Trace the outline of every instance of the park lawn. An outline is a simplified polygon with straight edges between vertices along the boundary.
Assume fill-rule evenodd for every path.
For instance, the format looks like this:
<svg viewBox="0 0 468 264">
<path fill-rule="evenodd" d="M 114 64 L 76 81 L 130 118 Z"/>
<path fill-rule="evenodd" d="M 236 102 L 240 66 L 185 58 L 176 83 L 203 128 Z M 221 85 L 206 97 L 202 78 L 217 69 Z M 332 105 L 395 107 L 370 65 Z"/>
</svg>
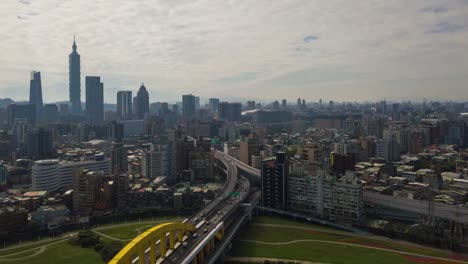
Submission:
<svg viewBox="0 0 468 264">
<path fill-rule="evenodd" d="M 330 227 L 325 226 L 311 222 L 306 222 L 303 220 L 298 219 L 297 221 L 290 219 L 285 218 L 283 217 L 261 216 L 255 216 L 250 223 L 257 224 L 268 224 L 285 225 L 289 225 L 301 227 L 305 227 L 323 230 L 326 231 L 342 231 L 342 230 Z"/>
<path fill-rule="evenodd" d="M 2 261 L 0 258 L 0 263 L 9 263 L 13 264 L 17 263 L 26 264 L 59 263 L 75 264 L 104 264 L 104 262 L 99 254 L 94 249 L 82 248 L 78 246 L 71 245 L 66 241 L 64 241 L 47 247 L 45 251 L 37 255 L 30 258 L 13 261 Z M 18 255 L 14 257 L 21 257 Z"/>
<path fill-rule="evenodd" d="M 239 257 L 259 257 L 284 259 L 301 260 L 316 262 L 331 263 L 376 263 L 383 264 L 406 263 L 411 263 L 399 254 L 343 245 L 323 244 L 315 242 L 305 242 L 282 245 L 265 245 L 252 242 L 235 241 L 233 245 L 232 255 Z"/>
<path fill-rule="evenodd" d="M 8 247 L 0 250 L 0 258 L 3 256 L 25 251 L 25 254 L 30 254 L 34 253 L 34 249 L 54 242 L 53 240 L 46 240 L 43 242 L 37 243 L 29 245 L 19 246 L 21 247 L 13 248 L 9 249 Z M 61 240 L 59 239 L 55 240 L 57 241 Z"/>
<path fill-rule="evenodd" d="M 264 242 L 287 242 L 292 240 L 311 239 L 324 240 L 333 241 L 348 237 L 340 234 L 327 233 L 319 231 L 310 230 L 302 229 L 294 229 L 279 227 L 275 227 L 255 226 L 249 225 L 239 231 L 239 240 L 256 240 Z"/>
<path fill-rule="evenodd" d="M 312 228 L 317 229 L 315 224 L 297 223 L 298 229 L 285 227 L 274 227 L 250 225 L 240 231 L 238 237 L 239 240 L 254 240 L 266 242 L 286 242 L 294 240 L 305 240 L 310 239 L 331 241 L 348 243 L 387 249 L 395 250 L 412 253 L 431 256 L 460 260 L 468 260 L 465 256 L 453 254 L 448 252 L 435 249 L 433 250 L 427 247 L 420 247 L 406 243 L 399 243 L 395 241 L 373 239 L 360 236 L 352 236 L 354 233 L 345 234 L 349 232 L 328 228 L 317 228 L 320 230 L 308 230 L 305 228 Z M 253 223 L 278 224 L 294 226 L 296 222 L 289 220 L 280 218 L 268 217 L 259 217 L 259 219 L 254 219 Z M 340 232 L 339 234 L 331 233 L 327 233 L 327 231 Z"/>
<path fill-rule="evenodd" d="M 144 224 L 138 224 L 128 225 L 97 230 L 99 232 L 118 239 L 131 240 L 137 236 L 141 233 L 154 226 L 158 224 L 156 222 L 153 226 L 153 224 L 146 223 Z M 140 230 L 140 233 L 137 231 Z"/>
</svg>

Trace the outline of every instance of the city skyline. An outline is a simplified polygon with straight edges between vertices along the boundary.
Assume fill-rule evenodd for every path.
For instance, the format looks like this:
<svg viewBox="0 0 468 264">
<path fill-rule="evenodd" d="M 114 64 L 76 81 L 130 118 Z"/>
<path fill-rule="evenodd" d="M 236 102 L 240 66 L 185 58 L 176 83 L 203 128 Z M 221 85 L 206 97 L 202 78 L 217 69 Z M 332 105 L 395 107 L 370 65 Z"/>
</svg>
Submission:
<svg viewBox="0 0 468 264">
<path fill-rule="evenodd" d="M 136 90 L 142 81 L 146 84 L 151 102 L 162 101 L 180 101 L 181 95 L 193 93 L 204 98 L 213 97 L 227 99 L 260 99 L 266 101 L 285 98 L 290 102 L 299 97 L 312 101 L 324 100 L 347 101 L 408 100 L 467 100 L 466 89 L 468 65 L 468 56 L 464 50 L 468 33 L 468 3 L 464 1 L 395 1 L 391 3 L 366 2 L 350 4 L 342 1 L 297 1 L 285 3 L 221 3 L 208 1 L 159 3 L 142 2 L 138 3 L 102 1 L 83 3 L 23 0 L 9 3 L 0 11 L 2 24 L 0 55 L 3 62 L 0 68 L 0 92 L 16 100 L 27 100 L 28 76 L 32 70 L 41 71 L 44 102 L 68 101 L 68 53 L 75 33 L 81 56 L 81 84 L 86 76 L 101 76 L 106 88 L 104 102 L 115 103 L 118 90 Z M 75 10 L 86 11 L 84 16 L 73 16 Z M 210 14 L 200 17 L 205 11 Z"/>
</svg>

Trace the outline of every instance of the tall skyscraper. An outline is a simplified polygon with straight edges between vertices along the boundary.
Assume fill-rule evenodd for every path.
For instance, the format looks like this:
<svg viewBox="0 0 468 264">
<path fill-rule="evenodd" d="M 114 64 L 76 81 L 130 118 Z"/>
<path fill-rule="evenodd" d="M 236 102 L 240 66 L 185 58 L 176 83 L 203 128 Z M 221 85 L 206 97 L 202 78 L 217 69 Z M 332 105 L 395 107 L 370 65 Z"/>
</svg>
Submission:
<svg viewBox="0 0 468 264">
<path fill-rule="evenodd" d="M 215 98 L 209 98 L 209 110 L 213 113 L 217 112 L 219 103 L 220 102 L 219 99 Z"/>
<path fill-rule="evenodd" d="M 134 102 L 135 106 L 134 107 L 136 111 L 135 112 L 136 116 L 141 119 L 145 118 L 146 115 L 149 114 L 149 95 L 146 88 L 143 83 L 140 87 L 136 97 L 134 98 Z"/>
<path fill-rule="evenodd" d="M 262 205 L 268 207 L 276 209 L 285 210 L 287 202 L 287 188 L 288 166 L 287 157 L 284 152 L 278 152 L 275 157 L 271 157 L 266 159 L 262 162 L 261 177 Z"/>
<path fill-rule="evenodd" d="M 230 121 L 240 121 L 241 119 L 241 107 L 242 109 L 241 103 L 220 102 L 218 106 L 218 118 L 223 120 Z"/>
<path fill-rule="evenodd" d="M 117 94 L 117 112 L 119 116 L 125 119 L 131 117 L 132 113 L 132 92 L 130 91 L 119 91 Z"/>
<path fill-rule="evenodd" d="M 102 123 L 104 120 L 104 112 L 103 89 L 103 84 L 100 80 L 100 77 L 96 76 L 86 76 L 85 82 L 86 88 L 86 114 L 88 122 L 93 124 L 96 123 Z"/>
<path fill-rule="evenodd" d="M 35 106 L 36 116 L 36 121 L 40 115 L 43 106 L 42 93 L 41 76 L 40 72 L 37 72 L 33 71 L 32 73 L 31 71 L 30 90 L 29 103 Z"/>
<path fill-rule="evenodd" d="M 36 110 L 35 105 L 31 104 L 20 105 L 14 104 L 12 104 L 7 107 L 8 120 L 8 124 L 10 128 L 15 124 L 15 122 L 20 120 L 23 121 L 27 122 L 29 124 L 35 124 L 36 120 Z"/>
<path fill-rule="evenodd" d="M 188 94 L 190 95 L 183 95 L 182 98 L 182 115 L 184 118 L 191 119 L 195 117 L 196 111 L 196 99 L 194 95 Z"/>
<path fill-rule="evenodd" d="M 75 38 L 72 47 L 72 52 L 69 56 L 69 93 L 70 101 L 72 106 L 70 111 L 74 114 L 78 114 L 81 113 L 81 90 L 80 67 L 80 56 L 77 52 L 77 48 Z"/>
<path fill-rule="evenodd" d="M 27 156 L 34 160 L 38 160 L 52 158 L 54 157 L 53 145 L 52 132 L 42 127 L 29 132 L 27 136 L 26 142 Z"/>
</svg>

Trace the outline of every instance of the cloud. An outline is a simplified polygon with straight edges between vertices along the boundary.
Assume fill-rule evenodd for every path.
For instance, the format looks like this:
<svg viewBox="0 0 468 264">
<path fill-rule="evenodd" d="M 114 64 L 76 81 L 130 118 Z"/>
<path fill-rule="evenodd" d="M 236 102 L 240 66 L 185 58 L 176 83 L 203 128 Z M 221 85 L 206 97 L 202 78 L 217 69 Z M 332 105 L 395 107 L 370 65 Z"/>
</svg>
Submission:
<svg viewBox="0 0 468 264">
<path fill-rule="evenodd" d="M 452 33 L 460 31 L 464 29 L 465 27 L 465 26 L 447 22 L 441 22 L 436 24 L 431 28 L 431 29 L 426 32 L 431 33 Z"/>
<path fill-rule="evenodd" d="M 311 35 L 307 36 L 304 38 L 304 42 L 307 43 L 309 43 L 315 40 L 316 40 L 320 39 L 316 36 Z"/>
<path fill-rule="evenodd" d="M 1 1 L 0 8 L 0 93 L 21 100 L 28 100 L 29 70 L 42 71 L 44 102 L 66 100 L 68 96 L 68 58 L 75 33 L 82 64 L 82 101 L 85 97 L 84 76 L 99 75 L 105 84 L 105 102 L 115 102 L 117 90 L 137 90 L 142 81 L 148 87 L 151 101 L 178 101 L 182 95 L 193 91 L 202 97 L 222 97 L 233 96 L 267 100 L 322 97 L 323 99 L 344 100 L 359 95 L 359 99 L 424 94 L 430 91 L 430 97 L 468 99 L 465 91 L 468 80 L 468 55 L 466 51 L 468 6 L 466 0 L 402 0 L 386 1 L 300 0 L 280 1 L 150 0 L 131 1 L 121 0 L 86 0 L 74 1 L 52 0 Z M 438 81 L 426 82 L 435 75 Z"/>
<path fill-rule="evenodd" d="M 426 7 L 422 9 L 423 12 L 438 13 L 445 13 L 449 11 L 448 7 L 446 6 L 429 6 L 431 7 Z"/>
<path fill-rule="evenodd" d="M 19 0 L 19 3 L 23 4 L 28 5 L 32 3 L 32 0 Z"/>
</svg>

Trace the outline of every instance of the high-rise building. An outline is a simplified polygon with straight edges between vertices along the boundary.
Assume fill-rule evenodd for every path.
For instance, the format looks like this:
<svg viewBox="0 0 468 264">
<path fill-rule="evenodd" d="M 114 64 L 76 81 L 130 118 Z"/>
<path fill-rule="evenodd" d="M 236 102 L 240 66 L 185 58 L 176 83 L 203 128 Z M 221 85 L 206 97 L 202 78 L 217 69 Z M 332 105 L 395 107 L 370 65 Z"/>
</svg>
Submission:
<svg viewBox="0 0 468 264">
<path fill-rule="evenodd" d="M 400 121 L 400 105 L 399 103 L 396 103 L 392 104 L 392 121 Z"/>
<path fill-rule="evenodd" d="M 197 180 L 209 180 L 209 181 L 213 180 L 213 174 L 212 153 L 209 151 L 207 151 L 200 146 L 197 146 L 197 148 L 189 153 L 189 163 L 190 169 L 193 173 L 194 179 Z"/>
<path fill-rule="evenodd" d="M 36 116 L 36 120 L 39 117 L 42 111 L 43 104 L 42 93 L 41 76 L 40 72 L 37 72 L 33 71 L 32 73 L 31 71 L 30 90 L 29 103 L 35 106 Z"/>
<path fill-rule="evenodd" d="M 81 215 L 90 215 L 94 209 L 95 205 L 99 198 L 99 195 L 102 182 L 104 176 L 103 172 L 95 171 L 90 171 L 82 169 L 75 172 L 73 183 L 73 210 Z"/>
<path fill-rule="evenodd" d="M 252 163 L 252 155 L 258 156 L 260 153 L 260 145 L 258 137 L 256 137 L 253 133 L 246 138 L 241 141 L 239 147 L 239 152 L 240 160 L 245 163 L 249 165 L 253 164 Z"/>
<path fill-rule="evenodd" d="M 195 96 L 195 109 L 196 111 L 200 109 L 200 98 L 199 96 Z"/>
<path fill-rule="evenodd" d="M 67 104 L 60 104 L 59 107 L 59 112 L 61 116 L 65 116 L 69 114 L 69 105 Z"/>
<path fill-rule="evenodd" d="M 126 208 L 126 194 L 128 186 L 128 174 L 126 173 L 122 173 L 114 176 L 114 180 L 117 184 L 116 189 L 116 202 L 117 210 L 125 210 Z"/>
<path fill-rule="evenodd" d="M 377 157 L 385 160 L 391 162 L 399 161 L 400 159 L 400 155 L 401 149 L 397 139 L 395 135 L 391 135 L 388 139 L 381 139 L 377 140 L 376 145 L 376 155 Z"/>
<path fill-rule="evenodd" d="M 26 123 L 34 125 L 36 121 L 36 110 L 35 105 L 30 104 L 20 105 L 15 104 L 11 104 L 7 106 L 8 122 L 10 128 L 14 127 L 15 122 L 19 121 L 19 120 Z"/>
<path fill-rule="evenodd" d="M 221 102 L 218 106 L 218 118 L 222 120 L 231 121 L 240 121 L 241 119 L 241 103 L 237 103 Z"/>
<path fill-rule="evenodd" d="M 81 114 L 81 88 L 80 65 L 80 56 L 77 52 L 77 48 L 75 38 L 72 47 L 72 52 L 69 56 L 69 94 L 71 105 L 71 112 L 74 114 Z"/>
<path fill-rule="evenodd" d="M 190 168 L 189 163 L 189 154 L 195 147 L 195 142 L 187 137 L 185 137 L 181 139 L 176 139 L 175 144 L 175 155 L 176 159 L 175 164 L 175 170 L 176 174 L 180 174 L 182 171 L 187 170 Z"/>
<path fill-rule="evenodd" d="M 287 157 L 286 153 L 282 152 L 278 152 L 276 156 L 268 158 L 263 160 L 261 168 L 261 182 L 262 204 L 263 206 L 282 210 L 286 210 L 287 206 L 287 180 L 289 168 L 288 167 Z"/>
<path fill-rule="evenodd" d="M 8 176 L 8 169 L 5 163 L 4 165 L 3 162 L 0 162 L 0 186 L 3 186 L 7 184 Z"/>
<path fill-rule="evenodd" d="M 149 95 L 146 88 L 143 83 L 140 87 L 136 97 L 134 97 L 134 102 L 135 114 L 137 118 L 142 119 L 146 117 L 149 113 Z"/>
<path fill-rule="evenodd" d="M 250 110 L 256 109 L 256 102 L 254 101 L 247 101 L 247 109 Z"/>
<path fill-rule="evenodd" d="M 161 108 L 160 115 L 165 116 L 169 111 L 169 106 L 167 102 L 162 102 L 161 104 Z"/>
<path fill-rule="evenodd" d="M 125 119 L 130 118 L 132 114 L 132 92 L 130 91 L 119 91 L 117 94 L 117 112 L 119 116 Z"/>
<path fill-rule="evenodd" d="M 102 123 L 104 120 L 104 102 L 103 98 L 104 94 L 103 89 L 103 84 L 98 76 L 86 76 L 85 82 L 86 88 L 86 114 L 88 122 L 93 124 L 96 123 Z"/>
<path fill-rule="evenodd" d="M 142 154 L 142 175 L 149 179 L 154 179 L 160 176 L 166 176 L 167 170 L 167 156 L 166 152 L 158 147 L 160 146 L 155 147 L 151 143 L 150 149 L 146 151 Z"/>
<path fill-rule="evenodd" d="M 290 172 L 287 181 L 287 206 L 288 210 L 301 211 L 308 214 L 333 220 L 337 219 L 356 222 L 360 220 L 364 214 L 363 189 L 361 182 L 356 177 L 355 172 L 351 171 L 346 171 L 344 176 L 340 178 L 335 175 L 330 175 L 322 170 L 317 170 L 309 167 L 309 163 L 295 164 L 294 160 L 290 166 Z"/>
<path fill-rule="evenodd" d="M 50 158 L 54 156 L 53 144 L 52 135 L 51 131 L 41 127 L 36 129 L 29 132 L 27 137 L 26 144 L 27 156 L 34 160 L 38 160 Z"/>
<path fill-rule="evenodd" d="M 278 101 L 276 99 L 272 104 L 273 109 L 278 110 L 280 107 L 280 105 Z"/>
<path fill-rule="evenodd" d="M 218 110 L 219 100 L 220 99 L 214 98 L 209 98 L 209 110 L 213 113 L 214 113 Z"/>
<path fill-rule="evenodd" d="M 182 115 L 183 117 L 188 119 L 192 119 L 195 117 L 196 113 L 196 100 L 194 95 L 188 94 L 190 95 L 183 95 L 182 98 Z"/>
<path fill-rule="evenodd" d="M 287 100 L 286 99 L 282 99 L 282 108 L 285 109 L 287 108 Z"/>
<path fill-rule="evenodd" d="M 128 162 L 127 151 L 123 143 L 119 143 L 115 142 L 117 143 L 113 143 L 113 147 L 111 153 L 112 172 L 115 176 L 116 175 L 127 172 L 128 170 Z"/>
<path fill-rule="evenodd" d="M 42 111 L 43 115 L 41 117 L 42 123 L 47 124 L 55 123 L 58 122 L 58 117 L 59 115 L 58 110 L 58 106 L 55 104 L 45 104 Z"/>
<path fill-rule="evenodd" d="M 174 180 L 175 176 L 175 167 L 176 163 L 175 148 L 175 142 L 169 140 L 168 144 L 163 145 L 161 146 L 161 150 L 165 151 L 166 155 L 166 162 L 167 166 L 166 167 L 167 171 L 166 175 L 170 180 Z"/>
<path fill-rule="evenodd" d="M 175 105 L 172 105 L 172 112 L 177 115 L 179 114 L 179 106 L 177 104 L 173 104 Z"/>
</svg>

